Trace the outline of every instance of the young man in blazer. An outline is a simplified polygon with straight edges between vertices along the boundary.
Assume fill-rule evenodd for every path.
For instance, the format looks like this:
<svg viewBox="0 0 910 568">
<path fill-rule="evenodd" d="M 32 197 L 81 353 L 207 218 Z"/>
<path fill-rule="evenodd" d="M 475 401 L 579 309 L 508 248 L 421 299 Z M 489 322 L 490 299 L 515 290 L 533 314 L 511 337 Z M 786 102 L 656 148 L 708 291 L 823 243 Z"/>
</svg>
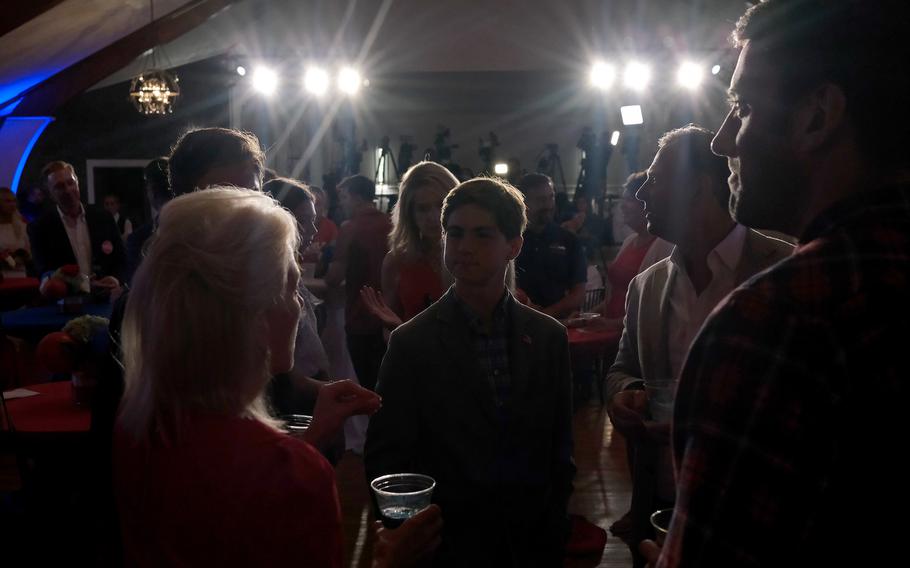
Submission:
<svg viewBox="0 0 910 568">
<path fill-rule="evenodd" d="M 510 186 L 491 179 L 475 179 L 455 187 L 445 199 L 442 214 L 445 264 L 456 282 L 440 300 L 392 333 L 376 387 L 384 406 L 371 420 L 365 450 L 365 463 L 369 480 L 388 473 L 420 472 L 437 480 L 432 500 L 440 506 L 445 524 L 442 542 L 434 561 L 436 566 L 561 566 L 567 534 L 566 509 L 575 470 L 573 460 L 571 384 L 568 346 L 565 328 L 552 318 L 520 304 L 505 287 L 506 269 L 520 252 L 526 217 L 522 195 Z"/>
</svg>

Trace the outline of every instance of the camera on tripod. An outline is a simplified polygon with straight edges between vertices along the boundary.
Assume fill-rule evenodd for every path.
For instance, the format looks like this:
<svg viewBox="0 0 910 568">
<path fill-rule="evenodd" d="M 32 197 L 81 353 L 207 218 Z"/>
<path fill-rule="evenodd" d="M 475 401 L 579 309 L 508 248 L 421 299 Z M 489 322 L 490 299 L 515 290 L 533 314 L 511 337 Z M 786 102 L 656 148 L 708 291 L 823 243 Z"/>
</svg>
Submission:
<svg viewBox="0 0 910 568">
<path fill-rule="evenodd" d="M 590 127 L 585 127 L 576 145 L 577 148 L 587 153 L 589 153 L 593 151 L 597 143 L 596 137 Z"/>
<path fill-rule="evenodd" d="M 450 129 L 442 125 L 439 125 L 434 139 L 435 155 L 437 161 L 443 164 L 450 163 L 452 158 L 452 150 L 460 147 L 456 144 L 449 144 L 448 140 L 451 134 Z"/>
<path fill-rule="evenodd" d="M 410 136 L 401 135 L 400 138 L 401 142 L 399 147 L 398 158 L 398 174 L 399 178 L 404 175 L 404 174 L 411 165 L 413 160 L 413 152 L 418 148 L 413 142 L 413 138 Z"/>
</svg>

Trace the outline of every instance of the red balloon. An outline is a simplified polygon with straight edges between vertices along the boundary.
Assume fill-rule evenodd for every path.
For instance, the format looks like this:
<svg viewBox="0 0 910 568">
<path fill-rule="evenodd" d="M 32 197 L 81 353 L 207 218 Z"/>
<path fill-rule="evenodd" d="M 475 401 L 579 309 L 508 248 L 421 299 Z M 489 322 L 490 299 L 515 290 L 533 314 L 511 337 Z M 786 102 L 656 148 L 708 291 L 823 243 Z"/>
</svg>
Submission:
<svg viewBox="0 0 910 568">
<path fill-rule="evenodd" d="M 54 373 L 70 373 L 76 370 L 77 362 L 76 357 L 80 344 L 67 333 L 61 331 L 49 333 L 39 343 L 36 350 L 36 357 L 47 370 Z"/>
<path fill-rule="evenodd" d="M 47 298 L 56 300 L 67 296 L 68 290 L 66 283 L 57 278 L 49 278 L 42 287 L 41 292 Z"/>
</svg>

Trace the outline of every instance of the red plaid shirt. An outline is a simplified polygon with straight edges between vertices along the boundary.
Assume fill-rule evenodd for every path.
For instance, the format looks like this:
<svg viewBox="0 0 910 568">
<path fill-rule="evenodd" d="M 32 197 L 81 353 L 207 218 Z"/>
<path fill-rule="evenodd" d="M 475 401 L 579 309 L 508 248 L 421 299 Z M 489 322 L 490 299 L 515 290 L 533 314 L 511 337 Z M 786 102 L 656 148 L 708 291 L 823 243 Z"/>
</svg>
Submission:
<svg viewBox="0 0 910 568">
<path fill-rule="evenodd" d="M 908 438 L 910 359 L 910 187 L 867 192 L 836 205 L 811 224 L 794 255 L 746 282 L 715 309 L 691 348 L 678 388 L 673 439 L 678 488 L 676 511 L 658 566 L 882 566 L 877 557 L 899 564 L 899 544 L 906 535 L 909 469 L 904 454 Z"/>
</svg>

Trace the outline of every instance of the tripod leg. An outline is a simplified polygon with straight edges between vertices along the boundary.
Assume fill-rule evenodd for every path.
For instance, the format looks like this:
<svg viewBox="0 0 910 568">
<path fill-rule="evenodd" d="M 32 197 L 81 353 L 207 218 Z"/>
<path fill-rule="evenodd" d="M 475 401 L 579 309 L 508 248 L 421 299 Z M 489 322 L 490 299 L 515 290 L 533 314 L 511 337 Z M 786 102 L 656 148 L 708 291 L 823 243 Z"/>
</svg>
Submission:
<svg viewBox="0 0 910 568">
<path fill-rule="evenodd" d="M 374 184 L 378 184 L 379 177 L 378 177 L 383 165 L 385 156 L 385 151 L 383 151 L 378 159 L 376 164 L 376 168 L 374 174 Z"/>
<path fill-rule="evenodd" d="M 394 172 L 396 177 L 396 181 L 400 182 L 401 177 L 400 179 L 399 169 L 396 161 L 394 156 L 395 155 L 390 152 L 387 154 L 391 161 L 392 168 Z"/>
<path fill-rule="evenodd" d="M 562 186 L 567 192 L 567 186 L 563 168 L 562 166 L 561 159 L 558 154 L 555 157 L 555 166 L 558 170 Z"/>
</svg>

